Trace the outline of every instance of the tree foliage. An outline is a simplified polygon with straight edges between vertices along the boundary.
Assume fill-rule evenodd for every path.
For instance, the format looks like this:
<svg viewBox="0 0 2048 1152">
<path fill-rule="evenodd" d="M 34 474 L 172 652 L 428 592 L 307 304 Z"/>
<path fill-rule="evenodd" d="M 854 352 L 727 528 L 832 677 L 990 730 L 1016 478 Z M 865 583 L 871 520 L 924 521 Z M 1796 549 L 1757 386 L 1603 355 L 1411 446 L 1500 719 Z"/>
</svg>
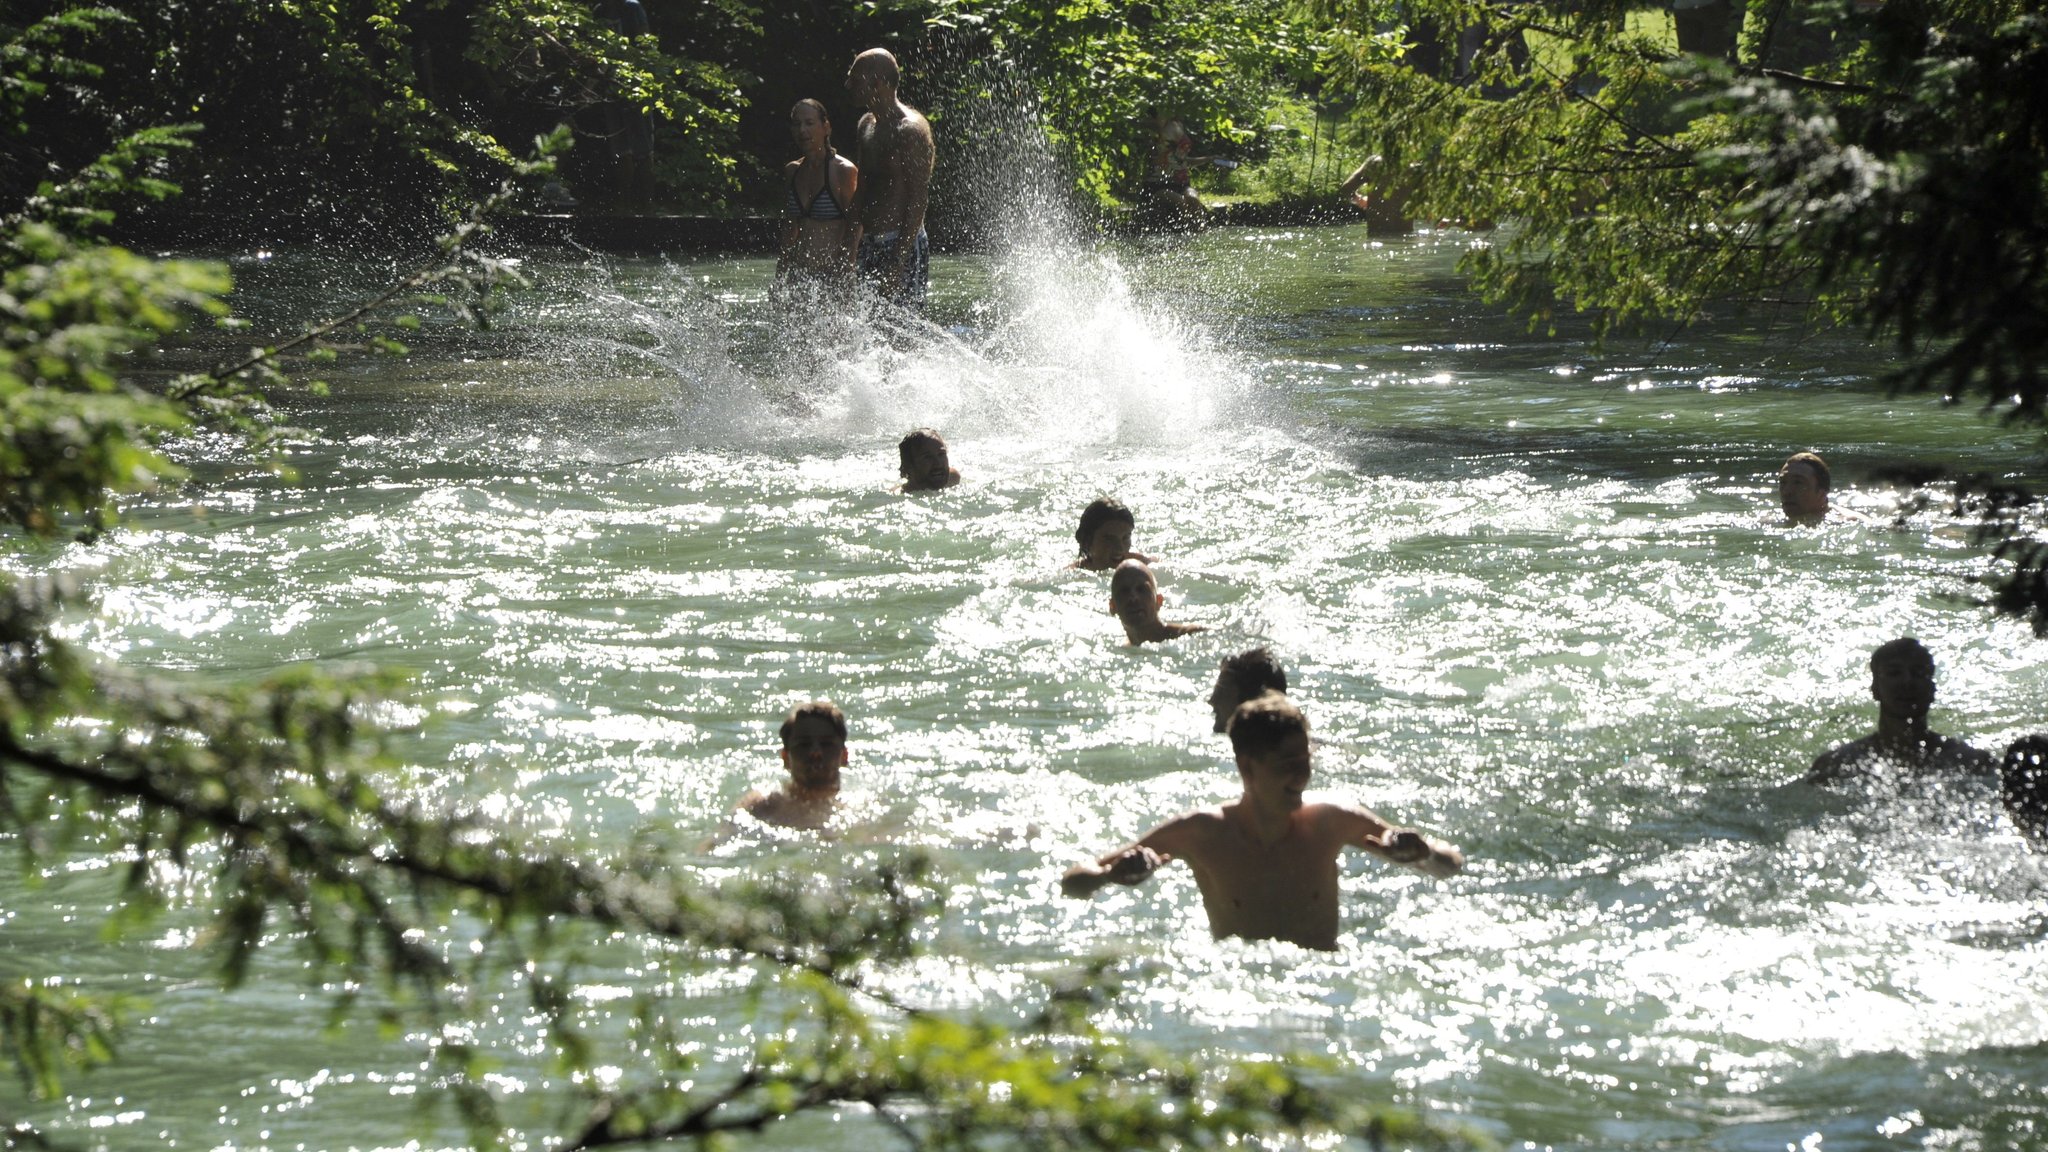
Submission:
<svg viewBox="0 0 2048 1152">
<path fill-rule="evenodd" d="M 742 74 L 718 57 L 680 54 L 655 37 L 628 37 L 581 0 L 245 0 L 114 6 L 75 0 L 24 0 L 0 14 L 0 38 L 9 42 L 8 99 L 34 95 L 34 105 L 15 108 L 0 146 L 0 198 L 22 199 L 51 171 L 76 171 L 99 154 L 97 141 L 126 135 L 139 125 L 205 123 L 190 149 L 157 158 L 158 175 L 182 185 L 204 210 L 252 212 L 336 228 L 416 229 L 422 207 L 441 206 L 444 219 L 507 169 L 525 141 L 567 119 L 586 139 L 587 184 L 605 195 L 614 119 L 628 112 L 652 118 L 657 173 L 670 195 L 716 206 L 731 189 Z M 712 42 L 747 41 L 752 8 L 735 0 L 691 6 L 690 31 Z"/>
<path fill-rule="evenodd" d="M 1753 3 L 1732 60 L 1677 51 L 1664 24 L 1635 18 L 1629 6 L 1544 0 L 1512 5 L 1424 2 L 1403 5 L 1410 36 L 1437 35 L 1437 58 L 1457 50 L 1456 29 L 1482 29 L 1463 65 L 1433 72 L 1413 66 L 1420 42 L 1397 58 L 1373 51 L 1333 55 L 1329 66 L 1367 104 L 1380 188 L 1409 194 L 1414 216 L 1507 225 L 1471 261 L 1481 287 L 1545 322 L 1561 304 L 1588 313 L 1602 326 L 1762 307 L 1791 309 L 1802 320 L 1854 323 L 1893 341 L 1910 364 L 1901 382 L 1958 398 L 1970 393 L 2032 419 L 2040 408 L 2044 273 L 2038 258 L 2048 217 L 2048 150 L 2042 130 L 2048 95 L 2041 16 L 2019 3 L 1917 0 L 1879 5 Z M 1393 13 L 1336 2 L 1323 9 L 1344 28 L 1374 27 Z M 1786 42 L 1806 37 L 1788 60 Z"/>
<path fill-rule="evenodd" d="M 932 25 L 955 38 L 953 51 L 961 57 L 976 55 L 970 45 L 993 54 L 992 68 L 964 70 L 959 90 L 946 102 L 972 132 L 974 101 L 997 101 L 999 117 L 1004 106 L 1028 105 L 1085 195 L 1103 199 L 1132 190 L 1151 159 L 1160 121 L 1176 118 L 1201 139 L 1203 147 L 1255 158 L 1263 154 L 1264 114 L 1279 86 L 1308 78 L 1313 62 L 1307 28 L 1282 9 L 1245 0 L 1078 0 L 933 0 Z"/>
</svg>

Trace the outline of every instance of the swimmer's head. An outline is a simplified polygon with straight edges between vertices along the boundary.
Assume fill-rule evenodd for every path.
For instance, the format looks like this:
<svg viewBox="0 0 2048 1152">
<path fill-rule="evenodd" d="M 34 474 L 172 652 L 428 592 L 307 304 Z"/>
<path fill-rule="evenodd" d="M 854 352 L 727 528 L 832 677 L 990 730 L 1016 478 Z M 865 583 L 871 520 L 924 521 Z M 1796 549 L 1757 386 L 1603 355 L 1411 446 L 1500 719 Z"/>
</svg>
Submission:
<svg viewBox="0 0 2048 1152">
<path fill-rule="evenodd" d="M 797 100 L 790 113 L 790 125 L 793 138 L 799 150 L 808 153 L 820 148 L 829 148 L 831 137 L 831 124 L 828 113 L 822 102 L 811 98 Z"/>
<path fill-rule="evenodd" d="M 1831 490 L 1831 475 L 1828 465 L 1817 453 L 1801 452 L 1788 457 L 1777 476 L 1781 505 L 1785 515 L 1792 519 L 1812 519 L 1824 516 L 1829 509 L 1829 494 Z"/>
<path fill-rule="evenodd" d="M 781 757 L 797 790 L 810 792 L 836 791 L 840 784 L 840 772 L 848 763 L 847 743 L 848 729 L 845 713 L 832 703 L 821 699 L 801 704 L 790 710 L 780 726 Z"/>
<path fill-rule="evenodd" d="M 1081 553 L 1090 568 L 1109 568 L 1120 562 L 1130 553 L 1134 528 L 1134 516 L 1128 508 L 1116 499 L 1105 497 L 1094 501 L 1083 510 L 1076 533 Z"/>
<path fill-rule="evenodd" d="M 1156 579 L 1148 566 L 1141 561 L 1130 559 L 1119 564 L 1113 573 L 1110 590 L 1110 611 L 1121 620 L 1150 621 L 1156 619 L 1164 598 L 1158 591 Z"/>
<path fill-rule="evenodd" d="M 1241 704 L 1270 692 L 1285 694 L 1289 687 L 1284 670 L 1272 652 L 1262 646 L 1227 657 L 1221 663 L 1218 677 L 1209 699 L 1214 717 L 1214 732 L 1226 733 L 1231 718 Z"/>
<path fill-rule="evenodd" d="M 1308 723 L 1302 712 L 1284 695 L 1269 693 L 1241 704 L 1231 717 L 1228 728 L 1237 764 L 1248 795 L 1265 805 L 1287 808 L 1298 807 L 1312 770 Z"/>
<path fill-rule="evenodd" d="M 872 48 L 859 53 L 850 68 L 846 78 L 846 89 L 865 107 L 874 108 L 893 99 L 900 84 L 900 69 L 894 55 L 882 48 Z"/>
<path fill-rule="evenodd" d="M 2000 768 L 2001 794 L 2004 805 L 2015 826 L 2030 839 L 2048 848 L 2048 735 L 2034 734 L 2015 740 L 2005 751 Z"/>
<path fill-rule="evenodd" d="M 899 443 L 899 472 L 908 488 L 939 488 L 947 486 L 952 472 L 946 443 L 936 431 L 928 428 L 919 428 L 906 435 Z"/>
<path fill-rule="evenodd" d="M 1883 709 L 1925 716 L 1935 697 L 1935 665 L 1932 656 L 1916 638 L 1900 638 L 1883 644 L 1873 651 L 1869 661 L 1872 674 L 1872 694 Z"/>
</svg>

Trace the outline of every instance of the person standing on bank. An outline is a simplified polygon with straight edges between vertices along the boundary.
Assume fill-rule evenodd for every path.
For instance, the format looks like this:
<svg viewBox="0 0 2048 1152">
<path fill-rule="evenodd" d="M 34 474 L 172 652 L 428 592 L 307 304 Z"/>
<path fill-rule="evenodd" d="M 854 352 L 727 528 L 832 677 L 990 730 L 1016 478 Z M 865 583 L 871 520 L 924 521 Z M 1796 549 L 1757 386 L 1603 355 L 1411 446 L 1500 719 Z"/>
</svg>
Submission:
<svg viewBox="0 0 2048 1152">
<path fill-rule="evenodd" d="M 924 226 L 929 185 L 934 165 L 934 145 L 930 125 L 923 115 L 898 99 L 899 67 L 891 52 L 876 47 L 859 53 L 848 73 L 845 85 L 856 101 L 867 109 L 857 129 L 860 182 L 856 211 L 861 232 L 858 251 L 859 273 L 885 300 L 913 310 L 923 309 L 929 280 L 929 243 Z"/>
<path fill-rule="evenodd" d="M 856 166 L 832 149 L 830 119 L 822 102 L 808 98 L 797 101 L 790 112 L 790 128 L 801 158 L 785 166 L 787 189 L 777 275 L 779 282 L 802 276 L 829 282 L 850 280 L 859 229 L 853 206 L 859 186 Z"/>
</svg>

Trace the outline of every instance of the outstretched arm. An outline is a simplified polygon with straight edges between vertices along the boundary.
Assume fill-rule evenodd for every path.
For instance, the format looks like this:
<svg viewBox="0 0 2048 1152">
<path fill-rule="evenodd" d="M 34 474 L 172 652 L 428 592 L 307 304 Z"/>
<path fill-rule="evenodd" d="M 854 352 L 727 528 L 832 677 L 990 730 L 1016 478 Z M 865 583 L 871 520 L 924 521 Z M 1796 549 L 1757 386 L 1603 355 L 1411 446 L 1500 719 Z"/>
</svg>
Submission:
<svg viewBox="0 0 2048 1152">
<path fill-rule="evenodd" d="M 1160 867 L 1198 847 L 1195 826 L 1204 814 L 1189 813 L 1156 827 L 1135 843 L 1105 855 L 1095 862 L 1076 864 L 1063 875 L 1061 885 L 1064 895 L 1086 899 L 1110 883 L 1133 885 L 1143 882 Z"/>
<path fill-rule="evenodd" d="M 1343 840 L 1389 861 L 1440 879 L 1453 875 L 1462 869 L 1465 858 L 1456 847 L 1432 839 L 1413 829 L 1392 826 L 1367 809 L 1342 805 L 1328 805 L 1327 809 Z"/>
<path fill-rule="evenodd" d="M 1061 878 L 1061 888 L 1065 895 L 1077 898 L 1088 898 L 1110 883 L 1134 885 L 1142 882 L 1172 858 L 1140 843 L 1113 852 L 1092 863 L 1084 862 L 1073 866 Z"/>
<path fill-rule="evenodd" d="M 1457 847 L 1427 838 L 1413 828 L 1389 829 L 1382 839 L 1377 852 L 1391 862 L 1398 863 L 1438 879 L 1446 878 L 1459 872 L 1464 864 L 1464 857 Z"/>
</svg>

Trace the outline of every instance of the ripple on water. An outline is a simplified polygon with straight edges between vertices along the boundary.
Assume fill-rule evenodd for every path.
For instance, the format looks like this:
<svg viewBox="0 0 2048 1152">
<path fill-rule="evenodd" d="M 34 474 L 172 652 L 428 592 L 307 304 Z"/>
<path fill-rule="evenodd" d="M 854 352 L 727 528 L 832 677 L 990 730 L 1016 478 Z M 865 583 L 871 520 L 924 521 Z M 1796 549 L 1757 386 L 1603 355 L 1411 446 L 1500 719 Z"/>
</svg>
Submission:
<svg viewBox="0 0 2048 1152">
<path fill-rule="evenodd" d="M 549 837 L 616 850 L 646 827 L 707 883 L 777 870 L 843 871 L 919 848 L 938 858 L 948 910 L 928 928 L 933 954 L 886 977 L 914 1002 L 1024 1014 L 1050 976 L 1077 958 L 1110 954 L 1125 985 L 1107 1026 L 1187 1051 L 1326 1054 L 1365 1090 L 1481 1118 L 1514 1140 L 1592 1147 L 1864 1146 L 1887 1124 L 1910 1140 L 1968 1145 L 2040 1112 L 2048 971 L 2040 962 L 2042 877 L 1982 788 L 1828 793 L 1793 783 L 1816 752 L 1871 723 L 1864 658 L 1884 638 L 1918 634 L 1942 667 L 1936 725 L 1993 742 L 2029 727 L 2048 676 L 2031 636 L 1954 602 L 1969 551 L 1957 527 L 1926 514 L 1890 530 L 1881 494 L 1844 485 L 1880 522 L 1784 532 L 1768 519 L 1768 471 L 1790 443 L 2009 457 L 1938 415 L 1908 427 L 1846 375 L 1760 367 L 1738 342 L 1676 348 L 1605 375 L 1589 347 L 1529 339 L 1450 290 L 1443 236 L 1370 250 L 1341 231 L 1258 239 L 1226 231 L 1170 256 L 1173 276 L 1115 259 L 991 272 L 988 305 L 897 343 L 828 318 L 809 347 L 766 300 L 761 265 L 575 269 L 496 354 L 339 382 L 295 487 L 231 476 L 140 510 L 130 528 L 85 551 L 101 610 L 70 625 L 83 644 L 133 663 L 235 676 L 291 662 L 372 659 L 413 669 L 416 709 L 396 745 L 421 796 L 469 803 Z M 1059 871 L 1181 811 L 1230 799 L 1237 774 L 1204 704 L 1219 657 L 1259 642 L 1276 646 L 1316 730 L 1319 785 L 1460 842 L 1472 867 L 1442 884 L 1349 858 L 1338 953 L 1211 939 L 1186 869 L 1082 903 L 1056 894 Z M 741 791 L 774 783 L 780 711 L 816 694 L 837 698 L 852 718 L 849 804 L 827 840 L 748 829 L 701 854 Z M 224 1086 L 311 1080 L 268 1006 L 244 999 L 202 1085 L 177 1074 L 185 1025 L 213 1009 L 173 997 L 129 1050 L 172 1088 L 150 1116 L 199 1131 Z M 1105 493 L 1135 509 L 1137 549 L 1156 556 L 1168 613 L 1213 631 L 1134 651 L 1105 612 L 1107 579 L 1068 570 L 1078 509 Z M 707 1052 L 744 1040 L 746 971 L 640 955 L 606 958 L 590 993 L 663 981 Z M 317 1146 L 395 1071 L 371 1036 L 352 1036 L 303 1110 Z M 919 423 L 942 428 L 966 482 L 918 500 L 893 496 L 896 437 Z M 485 1026 L 508 1077 L 540 1078 L 542 1043 L 511 1015 Z M 32 909 L 0 924 L 73 962 L 91 949 L 58 914 Z M 1215 299 L 1244 316 L 1199 315 Z"/>
</svg>

